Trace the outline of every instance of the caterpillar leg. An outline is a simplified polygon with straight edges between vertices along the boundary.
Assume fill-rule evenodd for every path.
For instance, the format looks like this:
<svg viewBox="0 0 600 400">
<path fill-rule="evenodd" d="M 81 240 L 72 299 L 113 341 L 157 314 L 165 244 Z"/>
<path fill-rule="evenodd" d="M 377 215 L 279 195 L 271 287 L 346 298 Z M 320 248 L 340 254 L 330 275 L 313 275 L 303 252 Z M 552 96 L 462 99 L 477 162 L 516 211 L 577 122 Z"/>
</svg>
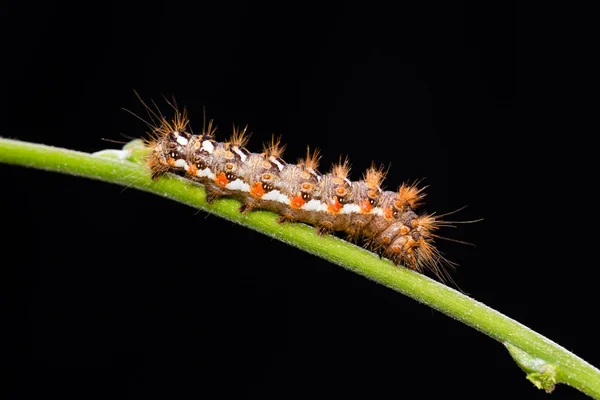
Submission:
<svg viewBox="0 0 600 400">
<path fill-rule="evenodd" d="M 283 214 L 278 217 L 277 222 L 281 224 L 289 222 L 294 222 L 295 220 L 292 214 L 286 213 L 288 214 Z"/>
<path fill-rule="evenodd" d="M 261 207 L 260 201 L 253 198 L 245 198 L 247 199 L 242 199 L 242 203 L 239 209 L 240 213 L 246 214 L 251 211 L 260 209 L 264 209 L 264 207 Z"/>
<path fill-rule="evenodd" d="M 332 230 L 333 224 L 329 221 L 323 221 L 317 228 L 317 233 L 319 236 L 323 236 L 324 235 L 332 232 Z"/>
<path fill-rule="evenodd" d="M 221 197 L 229 195 L 229 192 L 216 185 L 210 183 L 205 185 L 206 195 L 206 201 L 210 204 L 211 204 L 217 199 Z"/>
</svg>

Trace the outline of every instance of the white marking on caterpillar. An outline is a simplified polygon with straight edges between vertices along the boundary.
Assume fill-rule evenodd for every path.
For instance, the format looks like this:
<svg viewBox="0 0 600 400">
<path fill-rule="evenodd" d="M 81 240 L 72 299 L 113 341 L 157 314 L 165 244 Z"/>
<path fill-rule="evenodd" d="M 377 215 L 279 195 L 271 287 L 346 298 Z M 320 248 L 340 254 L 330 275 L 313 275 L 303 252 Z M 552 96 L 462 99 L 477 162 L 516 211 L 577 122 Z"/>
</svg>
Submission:
<svg viewBox="0 0 600 400">
<path fill-rule="evenodd" d="M 270 156 L 269 159 L 272 162 L 277 165 L 278 169 L 281 171 L 283 170 L 284 166 L 284 165 L 279 162 L 274 156 Z"/>
<path fill-rule="evenodd" d="M 310 200 L 301 207 L 302 210 L 311 211 L 318 211 L 321 204 L 322 204 L 319 200 L 313 199 Z"/>
<path fill-rule="evenodd" d="M 187 163 L 185 159 L 177 159 L 174 164 L 175 167 L 180 168 L 185 168 L 186 170 L 189 168 Z"/>
<path fill-rule="evenodd" d="M 280 191 L 275 189 L 263 195 L 262 198 L 264 200 L 268 200 L 280 202 L 285 204 L 288 205 L 291 203 L 288 197 L 280 192 Z"/>
<path fill-rule="evenodd" d="M 214 147 L 213 143 L 209 140 L 206 140 L 202 142 L 202 147 L 207 153 L 212 154 L 213 150 L 214 152 Z"/>
<path fill-rule="evenodd" d="M 250 186 L 246 183 L 239 179 L 235 179 L 234 181 L 228 183 L 225 187 L 226 189 L 233 190 L 238 190 L 246 192 L 250 192 Z"/>
<path fill-rule="evenodd" d="M 384 215 L 383 210 L 381 207 L 374 207 L 371 211 L 371 213 L 379 216 L 383 216 Z"/>
<path fill-rule="evenodd" d="M 178 132 L 174 132 L 176 136 L 177 139 L 176 140 L 180 145 L 185 146 L 188 144 L 188 139 L 180 135 L 179 134 Z"/>
<path fill-rule="evenodd" d="M 359 205 L 355 204 L 344 204 L 344 205 L 340 211 L 341 214 L 348 214 L 357 213 L 361 213 L 361 209 Z"/>
<path fill-rule="evenodd" d="M 313 170 L 311 169 L 310 168 L 309 173 L 310 173 L 314 176 L 315 176 L 318 182 L 322 181 L 321 180 L 321 176 Z"/>
<path fill-rule="evenodd" d="M 289 205 L 291 204 L 289 197 L 283 194 L 282 193 L 279 197 L 278 201 L 284 204 Z"/>
<path fill-rule="evenodd" d="M 312 211 L 323 212 L 328 213 L 328 208 L 327 204 L 314 199 L 312 200 L 302 206 L 301 209 L 305 209 L 307 211 Z M 306 209 L 305 207 L 310 203 L 310 204 Z"/>
<path fill-rule="evenodd" d="M 206 168 L 202 170 L 197 170 L 196 175 L 198 177 L 207 177 L 211 179 L 214 179 L 215 175 L 214 174 L 209 168 Z"/>
<path fill-rule="evenodd" d="M 240 156 L 242 162 L 245 162 L 247 158 L 246 154 L 245 154 L 236 146 L 234 146 L 233 149 L 234 152 Z"/>
<path fill-rule="evenodd" d="M 279 197 L 282 194 L 277 190 L 271 190 L 263 195 L 262 198 L 263 199 L 265 200 L 278 201 Z"/>
</svg>

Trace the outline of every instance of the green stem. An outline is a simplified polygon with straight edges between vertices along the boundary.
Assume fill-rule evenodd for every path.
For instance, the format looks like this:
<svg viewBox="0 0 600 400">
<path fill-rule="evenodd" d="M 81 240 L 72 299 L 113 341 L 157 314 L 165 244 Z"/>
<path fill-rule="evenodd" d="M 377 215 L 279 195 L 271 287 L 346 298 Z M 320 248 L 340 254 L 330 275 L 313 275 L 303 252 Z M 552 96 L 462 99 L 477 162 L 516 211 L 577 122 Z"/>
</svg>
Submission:
<svg viewBox="0 0 600 400">
<path fill-rule="evenodd" d="M 503 343 L 522 369 L 528 373 L 527 378 L 540 388 L 551 391 L 556 383 L 566 383 L 594 398 L 600 399 L 600 371 L 569 351 L 525 326 L 453 289 L 405 268 L 399 268 L 368 251 L 336 237 L 328 235 L 318 236 L 313 228 L 303 224 L 278 224 L 276 214 L 260 211 L 243 214 L 238 211 L 239 202 L 231 199 L 223 199 L 207 204 L 204 188 L 188 180 L 167 174 L 164 178 L 154 181 L 149 178 L 149 170 L 140 161 L 146 149 L 137 141 L 131 142 L 121 151 L 108 150 L 94 154 L 90 154 L 42 145 L 0 138 L 0 162 L 64 173 L 113 183 L 153 193 L 217 215 L 270 236 L 323 258 L 393 289 L 452 317 Z"/>
</svg>

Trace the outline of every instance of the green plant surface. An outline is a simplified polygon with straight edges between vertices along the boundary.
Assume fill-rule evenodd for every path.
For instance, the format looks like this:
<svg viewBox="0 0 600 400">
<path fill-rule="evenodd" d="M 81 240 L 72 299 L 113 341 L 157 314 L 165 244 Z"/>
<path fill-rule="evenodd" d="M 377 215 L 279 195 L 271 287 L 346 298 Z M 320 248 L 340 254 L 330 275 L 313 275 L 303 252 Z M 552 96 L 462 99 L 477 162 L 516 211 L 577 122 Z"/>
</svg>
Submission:
<svg viewBox="0 0 600 400">
<path fill-rule="evenodd" d="M 60 148 L 0 138 L 0 162 L 63 173 L 116 184 L 149 192 L 219 216 L 284 242 L 341 266 L 412 298 L 472 327 L 505 345 L 516 362 L 527 374 L 527 378 L 539 388 L 551 392 L 556 384 L 561 383 L 569 385 L 596 399 L 600 399 L 600 371 L 579 357 L 545 337 L 514 320 L 483 304 L 453 289 L 416 272 L 393 264 L 362 248 L 331 235 L 318 236 L 312 227 L 297 223 L 281 224 L 277 222 L 277 215 L 267 211 L 256 211 L 244 214 L 239 212 L 239 202 L 232 199 L 220 199 L 208 205 L 203 187 L 183 178 L 168 174 L 155 181 L 151 180 L 148 168 L 141 162 L 147 151 L 142 142 L 137 140 L 126 145 L 123 150 L 106 150 L 91 154 Z"/>
</svg>

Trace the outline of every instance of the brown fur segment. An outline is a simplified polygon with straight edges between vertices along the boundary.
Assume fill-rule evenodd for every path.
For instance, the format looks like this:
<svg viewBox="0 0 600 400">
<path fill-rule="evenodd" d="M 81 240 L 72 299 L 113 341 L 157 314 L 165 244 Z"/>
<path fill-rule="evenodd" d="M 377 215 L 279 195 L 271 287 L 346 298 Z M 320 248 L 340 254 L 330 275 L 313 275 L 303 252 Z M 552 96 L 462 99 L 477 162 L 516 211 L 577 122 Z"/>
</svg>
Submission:
<svg viewBox="0 0 600 400">
<path fill-rule="evenodd" d="M 152 172 L 152 178 L 156 179 L 166 172 L 185 173 L 189 179 L 205 185 L 209 201 L 225 196 L 241 199 L 243 212 L 259 209 L 269 210 L 280 214 L 280 222 L 302 222 L 315 226 L 319 234 L 337 231 L 345 233 L 350 240 L 363 242 L 365 247 L 394 262 L 420 272 L 429 271 L 442 280 L 448 277 L 445 267 L 449 264 L 439 253 L 433 244 L 437 229 L 445 223 L 431 215 L 418 215 L 413 211 L 422 203 L 425 193 L 415 184 L 404 184 L 396 191 L 384 191 L 382 186 L 386 173 L 382 167 L 371 166 L 358 181 L 349 181 L 350 165 L 347 158 L 334 165 L 328 173 L 322 174 L 318 172 L 319 152 L 307 150 L 306 157 L 293 164 L 287 164 L 282 158 L 284 147 L 280 138 L 273 138 L 263 149 L 263 153 L 251 153 L 245 147 L 248 140 L 246 129 L 240 130 L 234 127 L 233 135 L 228 142 L 219 142 L 212 139 L 214 132 L 211 121 L 199 136 L 185 132 L 188 126 L 187 113 L 178 111 L 171 122 L 161 116 L 152 133 L 153 138 L 146 143 L 152 150 L 147 163 Z M 246 191 L 226 189 L 225 185 L 237 179 L 243 181 L 250 189 Z M 265 196 L 275 190 L 290 200 L 290 205 L 274 200 L 264 200 Z M 326 205 L 327 211 L 302 208 L 314 199 Z M 214 174 L 214 178 L 197 176 L 197 171 L 208 171 Z M 175 166 L 175 161 L 184 159 L 187 167 Z M 352 212 L 343 212 L 345 206 L 349 206 Z M 180 145 L 187 140 L 187 146 Z"/>
</svg>

